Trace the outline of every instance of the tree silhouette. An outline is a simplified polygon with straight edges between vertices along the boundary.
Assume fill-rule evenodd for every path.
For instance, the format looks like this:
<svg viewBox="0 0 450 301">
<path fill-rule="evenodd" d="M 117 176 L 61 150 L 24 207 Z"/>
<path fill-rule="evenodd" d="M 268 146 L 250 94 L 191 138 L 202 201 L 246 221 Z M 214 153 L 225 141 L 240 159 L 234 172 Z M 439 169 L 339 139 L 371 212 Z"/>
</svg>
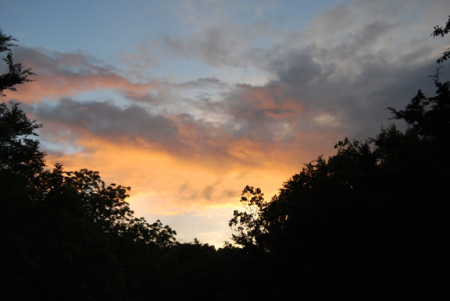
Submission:
<svg viewBox="0 0 450 301">
<path fill-rule="evenodd" d="M 16 85 L 32 81 L 28 76 L 35 75 L 29 68 L 24 70 L 20 63 L 14 63 L 12 58 L 11 47 L 17 46 L 13 42 L 18 40 L 6 35 L 0 30 L 0 53 L 7 51 L 7 57 L 2 59 L 8 64 L 8 72 L 0 75 L 0 96 L 4 96 L 6 95 L 2 92 L 7 89 L 14 91 L 16 91 Z"/>
<path fill-rule="evenodd" d="M 264 195 L 259 188 L 257 188 L 246 186 L 243 191 L 240 201 L 245 205 L 246 211 L 239 211 L 235 210 L 233 214 L 233 218 L 230 220 L 229 225 L 237 234 L 232 234 L 232 239 L 235 243 L 244 247 L 248 250 L 254 246 L 255 249 L 264 250 L 263 236 L 266 232 L 264 221 L 260 216 L 261 211 L 268 205 L 264 200 Z"/>
<path fill-rule="evenodd" d="M 35 130 L 43 126 L 42 125 L 28 119 L 24 112 L 19 108 L 19 104 L 10 103 L 11 109 L 4 103 L 0 103 L 0 167 L 3 173 L 7 172 L 10 174 L 21 174 L 30 177 L 40 172 L 45 165 L 44 157 L 45 153 L 39 151 L 39 142 L 35 140 L 28 138 L 28 136 L 37 136 Z"/>
<path fill-rule="evenodd" d="M 434 37 L 440 36 L 443 37 L 449 33 L 450 29 L 450 16 L 445 26 L 443 27 L 439 26 L 435 26 L 432 35 Z M 440 57 L 437 61 L 437 63 L 442 63 L 447 60 L 450 56 L 450 48 L 444 52 L 442 57 Z"/>
</svg>

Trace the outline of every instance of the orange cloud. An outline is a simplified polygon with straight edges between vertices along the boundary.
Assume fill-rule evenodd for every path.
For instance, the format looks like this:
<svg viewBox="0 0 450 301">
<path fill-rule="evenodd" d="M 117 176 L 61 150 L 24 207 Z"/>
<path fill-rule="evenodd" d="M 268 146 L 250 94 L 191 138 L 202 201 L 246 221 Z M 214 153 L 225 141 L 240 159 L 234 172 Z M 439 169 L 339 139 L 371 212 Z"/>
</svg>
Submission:
<svg viewBox="0 0 450 301">
<path fill-rule="evenodd" d="M 199 147 L 190 149 L 192 153 L 182 156 L 164 149 L 152 148 L 139 142 L 125 139 L 109 139 L 95 135 L 85 130 L 81 130 L 73 138 L 72 142 L 84 150 L 71 154 L 54 154 L 47 157 L 49 165 L 60 162 L 68 169 L 87 168 L 100 171 L 106 182 L 116 182 L 133 187 L 132 196 L 139 198 L 148 195 L 158 212 L 165 212 L 175 206 L 177 212 L 193 207 L 217 207 L 235 204 L 239 196 L 231 195 L 226 191 L 239 191 L 246 185 L 262 186 L 272 193 L 276 192 L 282 182 L 301 169 L 304 164 L 320 155 L 316 151 L 321 138 L 328 142 L 335 137 L 331 135 L 319 137 L 303 135 L 302 140 L 292 144 L 271 144 L 243 137 L 224 136 L 204 142 L 213 145 L 212 150 Z M 54 133 L 55 144 L 61 138 Z M 329 143 L 328 149 L 332 149 L 332 144 L 338 140 Z M 63 125 L 59 125 L 59 130 L 63 130 Z M 302 144 L 311 145 L 307 148 Z"/>
<path fill-rule="evenodd" d="M 292 118 L 303 113 L 303 107 L 301 103 L 298 99 L 293 98 L 288 94 L 293 90 L 290 86 L 278 84 L 272 84 L 261 87 L 253 87 L 245 85 L 237 85 L 243 94 L 243 100 L 254 105 L 255 107 L 262 108 L 268 111 L 267 114 L 271 117 L 278 119 Z"/>
<path fill-rule="evenodd" d="M 32 82 L 25 83 L 16 91 L 6 91 L 6 98 L 13 98 L 25 103 L 30 103 L 41 102 L 44 98 L 51 99 L 66 97 L 75 95 L 84 92 L 100 90 L 113 89 L 117 91 L 126 91 L 135 95 L 143 95 L 153 88 L 157 88 L 159 84 L 135 84 L 120 76 L 112 73 L 113 74 L 98 74 L 83 76 L 72 77 L 57 75 L 40 75 Z"/>
</svg>

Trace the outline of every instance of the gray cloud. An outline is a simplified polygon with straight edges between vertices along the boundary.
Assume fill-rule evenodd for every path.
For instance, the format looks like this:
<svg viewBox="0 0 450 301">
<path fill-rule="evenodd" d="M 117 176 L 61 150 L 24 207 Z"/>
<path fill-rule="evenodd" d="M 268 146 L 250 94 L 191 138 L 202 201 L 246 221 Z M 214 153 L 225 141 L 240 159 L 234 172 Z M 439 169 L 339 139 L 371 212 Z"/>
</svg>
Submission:
<svg viewBox="0 0 450 301">
<path fill-rule="evenodd" d="M 188 183 L 182 184 L 184 185 L 179 186 L 178 193 L 179 197 L 184 200 L 189 201 L 193 201 L 201 199 L 208 201 L 213 201 L 219 203 L 223 201 L 228 202 L 230 198 L 238 199 L 239 193 L 241 192 L 237 191 L 228 189 L 222 189 L 220 193 L 219 190 L 221 189 L 220 182 L 217 182 L 212 184 L 206 185 L 203 189 L 199 190 L 194 188 Z"/>
<path fill-rule="evenodd" d="M 436 57 L 429 35 L 412 40 L 402 45 L 402 34 L 411 28 L 417 19 L 405 21 L 401 4 L 390 12 L 385 12 L 386 6 L 363 1 L 339 6 L 320 15 L 307 31 L 312 38 L 301 41 L 300 47 L 297 42 L 281 45 L 271 52 L 266 68 L 276 73 L 278 79 L 268 85 L 286 85 L 291 87 L 289 98 L 303 105 L 304 113 L 292 119 L 292 123 L 313 125 L 321 116 L 328 115 L 335 118 L 334 126 L 341 126 L 350 137 L 361 139 L 378 132 L 381 125 L 391 123 L 387 119 L 391 115 L 384 109 L 388 106 L 402 108 L 415 94 L 420 87 L 429 93 L 433 93 L 432 82 L 427 76 L 434 74 L 436 66 L 435 61 Z M 443 78 L 448 78 L 449 72 L 443 69 Z M 391 18 L 383 18 L 382 14 L 389 14 Z M 433 31 L 431 26 L 427 32 Z M 329 126 L 323 130 L 331 130 Z M 421 3 L 416 3 L 416 9 Z"/>
<path fill-rule="evenodd" d="M 55 100 L 64 97 L 76 95 L 84 92 L 100 90 L 112 90 L 117 92 L 124 91 L 132 91 L 139 94 L 146 93 L 153 88 L 157 87 L 159 84 L 146 79 L 146 82 L 134 82 L 129 78 L 125 76 L 125 73 L 102 60 L 95 58 L 80 51 L 72 53 L 64 53 L 41 48 L 35 48 L 17 47 L 14 51 L 14 58 L 22 63 L 25 68 L 31 68 L 33 72 L 37 75 L 32 83 L 24 84 L 17 93 L 12 93 L 8 96 L 15 97 L 20 101 L 29 102 L 40 102 L 44 100 Z"/>
<path fill-rule="evenodd" d="M 228 87 L 228 85 L 222 81 L 216 78 L 210 77 L 206 77 L 208 78 L 199 78 L 195 80 L 191 81 L 183 82 L 176 85 L 183 88 L 210 88 L 208 87 L 217 88 L 223 88 Z"/>
<path fill-rule="evenodd" d="M 195 35 L 188 38 L 165 36 L 162 43 L 155 43 L 166 51 L 166 55 L 169 53 L 176 56 L 183 56 L 189 59 L 199 59 L 203 60 L 210 65 L 217 68 L 224 65 L 235 67 L 245 67 L 250 64 L 258 64 L 258 55 L 263 55 L 264 51 L 256 44 L 259 40 L 267 35 L 267 31 L 273 31 L 263 23 L 259 22 L 254 24 L 243 26 L 236 26 L 232 25 L 207 27 Z"/>
<path fill-rule="evenodd" d="M 263 31 L 268 25 L 263 22 L 239 26 L 209 27 L 189 38 L 165 37 L 165 46 L 172 54 L 189 58 L 201 59 L 213 67 L 224 65 L 239 67 L 253 66 L 272 74 L 275 79 L 262 86 L 240 85 L 225 88 L 217 84 L 214 93 L 220 95 L 220 101 L 211 101 L 212 95 L 206 93 L 196 99 L 175 100 L 191 116 L 194 123 L 202 119 L 193 116 L 206 116 L 222 120 L 214 125 L 236 137 L 247 137 L 267 142 L 294 142 L 301 132 L 328 132 L 344 133 L 352 138 L 362 139 L 376 135 L 381 125 L 390 123 L 387 106 L 403 108 L 420 87 L 429 93 L 433 92 L 432 81 L 427 77 L 435 72 L 435 60 L 438 55 L 429 35 L 432 30 L 429 15 L 433 13 L 445 21 L 446 15 L 438 10 L 446 2 L 436 1 L 424 5 L 419 1 L 355 1 L 329 8 L 318 15 L 306 29 L 293 33 L 282 32 L 274 30 Z M 179 85 L 204 89 L 207 85 L 199 80 Z M 256 46 L 261 37 L 270 38 L 265 49 Z M 416 38 L 411 36 L 411 27 L 417 34 Z M 277 89 L 282 91 L 277 93 L 269 92 Z M 449 73 L 444 70 L 443 79 Z M 208 83 L 217 83 L 218 79 Z"/>
<path fill-rule="evenodd" d="M 174 137 L 177 133 L 177 128 L 174 122 L 163 116 L 150 114 L 141 108 L 133 105 L 124 109 L 118 107 L 108 102 L 79 102 L 69 98 L 59 100 L 56 104 L 46 104 L 38 106 L 34 114 L 37 119 L 55 122 L 79 129 L 86 130 L 96 135 L 111 139 L 121 139 L 125 138 L 132 141 L 138 138 L 143 139 L 150 143 L 167 146 L 176 142 Z"/>
<path fill-rule="evenodd" d="M 120 71 L 102 60 L 81 51 L 70 53 L 64 53 L 52 50 L 41 48 L 30 48 L 19 46 L 13 49 L 15 60 L 22 62 L 25 67 L 30 67 L 34 70 L 38 70 L 40 75 L 46 74 L 66 76 L 84 76 L 96 74 L 104 74 L 117 73 Z"/>
<path fill-rule="evenodd" d="M 202 193 L 202 195 L 206 200 L 211 201 L 212 197 L 212 193 L 213 194 L 215 189 L 213 185 L 209 185 L 207 186 L 206 186 Z"/>
</svg>

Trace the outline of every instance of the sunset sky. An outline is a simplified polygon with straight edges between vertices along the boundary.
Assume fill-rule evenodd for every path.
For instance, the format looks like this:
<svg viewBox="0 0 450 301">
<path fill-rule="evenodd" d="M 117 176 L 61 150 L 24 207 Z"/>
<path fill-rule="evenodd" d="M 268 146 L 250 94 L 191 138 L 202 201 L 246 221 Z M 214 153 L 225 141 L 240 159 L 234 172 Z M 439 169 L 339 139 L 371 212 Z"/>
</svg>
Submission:
<svg viewBox="0 0 450 301">
<path fill-rule="evenodd" d="M 393 122 L 386 107 L 403 108 L 420 88 L 430 96 L 434 91 L 431 76 L 436 73 L 436 60 L 449 46 L 448 38 L 431 38 L 434 25 L 444 25 L 450 14 L 450 1 L 446 0 L 279 1 L 271 0 L 247 1 L 204 0 L 144 1 L 134 0 L 44 1 L 0 0 L 0 30 L 19 41 L 13 52 L 14 59 L 37 74 L 34 81 L 17 87 L 17 92 L 6 91 L 2 101 L 19 101 L 30 118 L 45 125 L 39 132 L 42 150 L 47 153 L 47 166 L 60 162 L 68 170 L 90 169 L 99 171 L 104 181 L 132 187 L 129 202 L 137 217 L 144 216 L 150 223 L 158 219 L 178 232 L 177 239 L 181 242 L 191 242 L 195 239 L 221 247 L 231 234 L 228 224 L 235 209 L 241 209 L 240 194 L 245 185 L 261 187 L 268 201 L 292 175 L 301 171 L 303 165 L 323 154 L 326 158 L 335 153 L 334 144 L 346 137 L 359 140 L 376 136 L 382 126 Z M 448 66 L 441 69 L 443 81 L 448 78 Z M 0 71 L 5 73 L 5 64 L 1 63 Z"/>
</svg>

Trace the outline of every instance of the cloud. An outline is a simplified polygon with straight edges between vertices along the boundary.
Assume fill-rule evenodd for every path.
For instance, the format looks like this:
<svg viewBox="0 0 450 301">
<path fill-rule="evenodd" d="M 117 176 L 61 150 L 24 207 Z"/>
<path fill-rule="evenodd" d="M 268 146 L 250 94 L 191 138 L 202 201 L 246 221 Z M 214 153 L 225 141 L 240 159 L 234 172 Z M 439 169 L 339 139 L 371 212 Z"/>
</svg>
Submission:
<svg viewBox="0 0 450 301">
<path fill-rule="evenodd" d="M 420 87 L 432 93 L 432 81 L 426 77 L 435 72 L 435 60 L 438 55 L 429 35 L 432 27 L 427 28 L 427 35 L 407 40 L 402 36 L 409 34 L 411 26 L 418 27 L 417 19 L 407 15 L 422 5 L 418 2 L 405 4 L 398 1 L 394 6 L 367 1 L 358 1 L 333 7 L 318 15 L 307 29 L 293 34 L 281 45 L 274 46 L 267 51 L 267 70 L 271 70 L 276 76 L 276 80 L 269 82 L 266 86 L 287 86 L 290 94 L 290 100 L 298 103 L 303 108 L 301 117 L 303 125 L 309 128 L 317 126 L 317 121 L 326 126 L 323 130 L 341 130 L 352 138 L 363 139 L 374 135 L 382 124 L 386 124 L 389 113 L 384 109 L 388 106 L 403 108 Z M 448 71 L 444 70 L 444 76 L 448 76 Z M 281 97 L 279 101 L 283 103 L 285 98 Z"/>
<path fill-rule="evenodd" d="M 69 154 L 49 152 L 47 160 L 50 167 L 57 162 L 61 163 L 69 170 L 84 168 L 101 171 L 101 176 L 105 181 L 119 183 L 132 187 L 131 197 L 138 199 L 145 196 L 153 212 L 161 212 L 166 214 L 179 212 L 196 206 L 205 207 L 229 206 L 237 201 L 235 190 L 240 189 L 249 184 L 261 186 L 275 193 L 281 182 L 274 183 L 273 178 L 285 179 L 298 169 L 285 163 L 282 157 L 278 156 L 278 161 L 273 159 L 267 162 L 263 160 L 257 165 L 250 165 L 231 159 L 219 161 L 215 160 L 206 160 L 200 157 L 183 157 L 175 155 L 156 149 L 140 147 L 127 143 L 121 143 L 117 140 L 109 140 L 90 135 L 78 138 L 77 144 L 83 147 L 86 151 Z M 301 153 L 296 157 L 303 157 Z"/>
<path fill-rule="evenodd" d="M 126 141 L 132 143 L 141 139 L 146 141 L 147 145 L 160 146 L 164 147 L 169 143 L 173 143 L 177 130 L 176 126 L 173 121 L 160 115 L 153 115 L 147 112 L 138 106 L 132 105 L 124 109 L 122 109 L 108 102 L 78 102 L 72 99 L 67 98 L 59 100 L 56 104 L 45 104 L 38 107 L 34 113 L 35 117 L 41 120 L 47 120 L 77 130 L 86 131 L 94 135 L 113 140 Z"/>
<path fill-rule="evenodd" d="M 166 36 L 159 46 L 173 56 L 202 61 L 219 70 L 225 66 L 231 66 L 236 69 L 256 68 L 268 74 L 266 83 L 258 86 L 241 84 L 224 86 L 215 84 L 213 94 L 200 93 L 196 97 L 173 100 L 182 108 L 182 113 L 186 113 L 199 121 L 202 115 L 210 124 L 234 137 L 240 136 L 265 141 L 295 141 L 302 131 L 331 131 L 359 139 L 376 134 L 382 124 L 386 124 L 390 114 L 384 109 L 388 106 L 403 107 L 420 87 L 432 93 L 432 82 L 427 80 L 427 76 L 434 73 L 436 66 L 434 62 L 440 51 L 431 41 L 430 14 L 442 15 L 442 21 L 447 19 L 437 8 L 442 6 L 445 2 L 437 1 L 425 6 L 419 1 L 353 1 L 329 7 L 316 16 L 307 27 L 296 32 L 273 28 L 268 21 L 259 20 L 230 26 L 220 22 L 215 25 L 207 24 L 200 30 L 186 37 Z M 207 87 L 194 80 L 184 84 L 206 92 Z M 192 13 L 197 12 L 197 4 L 189 2 Z M 219 8 L 212 2 L 207 5 L 208 9 Z M 415 33 L 424 33 L 424 35 L 411 36 L 412 26 Z M 224 79 L 218 78 L 214 82 L 226 83 Z M 228 10 L 222 10 L 222 19 Z M 171 91 L 177 91 L 172 85 Z"/>
<path fill-rule="evenodd" d="M 227 84 L 223 82 L 216 78 L 210 77 L 206 77 L 208 78 L 199 78 L 195 80 L 184 82 L 181 83 L 176 86 L 178 86 L 182 88 L 207 88 L 211 87 L 215 88 L 215 87 L 219 88 L 223 88 L 227 87 Z"/>
<path fill-rule="evenodd" d="M 253 108 L 247 103 L 247 112 L 242 106 L 235 108 L 221 105 L 223 109 L 228 109 L 229 120 L 222 124 L 215 124 L 210 121 L 195 118 L 191 115 L 187 114 L 166 115 L 154 114 L 144 108 L 137 105 L 130 105 L 124 108 L 119 107 L 111 102 L 83 101 L 78 101 L 68 98 L 62 99 L 56 102 L 39 104 L 34 110 L 32 106 L 27 107 L 35 118 L 46 125 L 42 132 L 48 144 L 64 144 L 67 149 L 71 147 L 67 144 L 72 143 L 72 149 L 82 149 L 85 153 L 94 152 L 97 144 L 92 145 L 86 142 L 96 140 L 121 145 L 128 145 L 136 148 L 163 151 L 172 156 L 179 156 L 200 164 L 208 164 L 216 166 L 221 170 L 225 170 L 234 166 L 265 166 L 270 161 L 266 158 L 272 152 L 274 157 L 279 156 L 286 144 L 291 143 L 296 131 L 290 132 L 290 126 L 287 122 L 290 117 L 279 117 L 285 114 L 290 115 L 288 104 L 277 109 L 270 97 L 258 92 L 261 97 L 258 101 L 247 95 L 249 102 L 262 102 L 259 107 Z M 244 111 L 241 115 L 232 116 L 237 110 Z M 254 127 L 255 120 L 259 120 L 260 127 Z M 234 128 L 232 124 L 240 124 L 241 128 Z M 277 140 L 281 145 L 273 144 Z M 211 109 L 206 104 L 205 110 Z M 205 196 L 210 195 L 205 189 Z"/>
<path fill-rule="evenodd" d="M 204 29 L 202 32 L 196 34 L 188 39 L 177 38 L 173 38 L 169 36 L 165 37 L 163 45 L 174 55 L 182 55 L 189 59 L 192 58 L 200 58 L 204 60 L 210 65 L 217 68 L 221 65 L 227 65 L 237 67 L 243 67 L 246 63 L 246 57 L 250 58 L 249 53 L 251 50 L 255 50 L 254 43 L 255 39 L 251 32 L 242 29 L 236 26 L 217 26 Z"/>
<path fill-rule="evenodd" d="M 34 102 L 40 102 L 44 99 L 55 99 L 68 96 L 73 96 L 83 92 L 111 89 L 118 91 L 127 90 L 141 94 L 159 86 L 155 83 L 134 83 L 125 77 L 121 75 L 119 70 L 107 64 L 101 60 L 85 54 L 81 52 L 69 53 L 65 53 L 39 48 L 18 47 L 14 49 L 14 57 L 16 61 L 20 61 L 25 68 L 31 68 L 33 72 L 37 74 L 37 77 L 33 77 L 33 82 L 23 84 L 17 92 L 7 91 L 7 97 L 16 99 L 20 101 L 29 103 Z"/>
</svg>

